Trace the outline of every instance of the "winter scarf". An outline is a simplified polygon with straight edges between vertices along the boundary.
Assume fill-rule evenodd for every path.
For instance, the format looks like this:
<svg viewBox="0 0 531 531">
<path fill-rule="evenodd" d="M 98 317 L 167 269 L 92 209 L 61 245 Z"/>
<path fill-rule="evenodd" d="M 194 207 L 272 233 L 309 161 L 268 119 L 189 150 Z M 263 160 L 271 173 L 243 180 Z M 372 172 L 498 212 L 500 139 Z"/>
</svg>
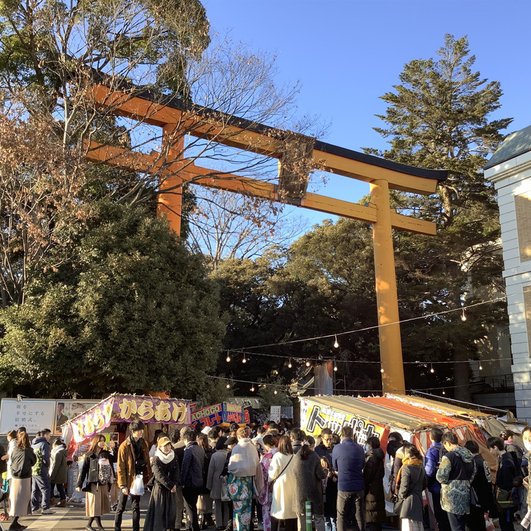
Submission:
<svg viewBox="0 0 531 531">
<path fill-rule="evenodd" d="M 174 451 L 172 449 L 168 454 L 164 454 L 160 449 L 155 450 L 155 455 L 162 463 L 167 464 L 169 463 L 174 459 L 175 455 Z"/>
<path fill-rule="evenodd" d="M 408 465 L 415 466 L 423 466 L 423 463 L 421 459 L 410 457 L 412 458 L 407 458 L 402 461 L 402 466 L 399 471 L 397 475 L 397 482 L 396 480 L 397 489 L 396 489 L 398 492 L 398 486 L 400 485 L 400 481 L 403 468 Z"/>
</svg>

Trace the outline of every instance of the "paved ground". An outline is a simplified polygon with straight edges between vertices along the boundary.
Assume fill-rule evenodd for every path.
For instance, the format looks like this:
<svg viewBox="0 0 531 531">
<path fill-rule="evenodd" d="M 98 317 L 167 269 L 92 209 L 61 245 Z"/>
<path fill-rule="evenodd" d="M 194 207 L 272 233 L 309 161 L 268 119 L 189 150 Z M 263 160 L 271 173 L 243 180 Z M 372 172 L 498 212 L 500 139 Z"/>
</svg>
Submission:
<svg viewBox="0 0 531 531">
<path fill-rule="evenodd" d="M 54 515 L 41 515 L 40 511 L 34 515 L 20 518 L 20 524 L 28 526 L 28 531 L 57 531 L 55 530 L 72 531 L 83 530 L 87 524 L 87 518 L 85 515 L 85 508 L 79 504 L 69 504 L 64 508 L 53 507 L 52 509 L 56 511 Z M 127 509 L 123 515 L 122 528 L 125 531 L 132 529 L 132 515 L 129 503 Z M 110 513 L 102 517 L 102 523 L 107 531 L 112 531 L 114 527 L 114 513 Z M 149 499 L 149 495 L 142 497 L 141 506 L 141 530 L 143 525 L 143 520 Z M 7 531 L 12 520 L 3 523 L 3 529 Z"/>
<path fill-rule="evenodd" d="M 68 506 L 64 508 L 53 508 L 57 512 L 52 515 L 39 515 L 39 512 L 35 515 L 21 518 L 19 523 L 28 526 L 28 530 L 35 531 L 70 530 L 68 531 L 84 530 L 87 523 L 84 507 L 72 507 Z M 102 516 L 102 523 L 106 530 L 113 531 L 114 513 Z M 122 530 L 132 530 L 131 512 L 129 511 L 123 514 Z M 11 521 L 3 523 L 4 531 L 8 529 Z M 142 516 L 146 513 L 144 511 Z"/>
<path fill-rule="evenodd" d="M 83 531 L 87 523 L 84 507 L 69 504 L 64 508 L 54 508 L 56 514 L 50 515 L 41 515 L 38 513 L 32 516 L 28 516 L 20 519 L 20 523 L 27 526 L 29 531 Z M 132 529 L 132 519 L 131 512 L 128 504 L 128 510 L 123 514 L 122 529 L 125 531 Z M 107 531 L 112 531 L 114 523 L 114 513 L 102 516 L 102 524 Z M 148 500 L 148 496 L 144 496 L 141 505 L 141 530 L 143 526 L 143 520 L 146 511 Z M 9 527 L 10 521 L 2 523 L 3 527 L 0 528 L 6 531 Z M 520 525 L 515 523 L 515 531 L 523 531 Z M 215 527 L 210 527 L 209 530 L 214 531 Z"/>
</svg>

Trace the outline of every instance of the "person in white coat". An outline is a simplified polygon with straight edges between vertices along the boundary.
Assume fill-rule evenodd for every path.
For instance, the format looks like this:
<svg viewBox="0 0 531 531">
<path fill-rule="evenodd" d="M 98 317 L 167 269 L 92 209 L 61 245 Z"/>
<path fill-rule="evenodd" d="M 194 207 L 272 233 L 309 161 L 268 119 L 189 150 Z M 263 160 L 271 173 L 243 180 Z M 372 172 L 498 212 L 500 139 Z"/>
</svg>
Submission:
<svg viewBox="0 0 531 531">
<path fill-rule="evenodd" d="M 293 508 L 293 502 L 295 494 L 295 479 L 293 465 L 293 450 L 289 436 L 283 436 L 279 439 L 278 450 L 274 455 L 268 470 L 269 479 L 270 483 L 273 482 L 273 486 L 271 510 L 271 531 L 279 531 L 279 521 L 284 520 L 285 526 L 285 531 L 296 531 L 297 527 L 297 515 Z"/>
</svg>

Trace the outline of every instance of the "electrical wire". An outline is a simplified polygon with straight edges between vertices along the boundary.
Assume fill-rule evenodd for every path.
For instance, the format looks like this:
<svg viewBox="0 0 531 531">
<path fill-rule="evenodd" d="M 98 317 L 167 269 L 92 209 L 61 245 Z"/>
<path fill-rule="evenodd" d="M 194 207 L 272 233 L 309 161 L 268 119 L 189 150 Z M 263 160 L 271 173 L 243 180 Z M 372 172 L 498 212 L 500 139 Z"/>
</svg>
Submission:
<svg viewBox="0 0 531 531">
<path fill-rule="evenodd" d="M 331 338 L 338 336 L 342 336 L 381 328 L 394 325 L 421 320 L 436 316 L 458 312 L 471 308 L 487 304 L 490 304 L 506 300 L 505 296 L 464 306 L 458 308 L 441 311 L 407 319 L 392 322 L 379 325 L 375 325 L 358 329 L 312 337 L 274 343 L 273 343 L 243 347 L 246 351 L 259 348 L 266 348 L 276 346 L 280 346 Z M 242 349 L 226 349 L 222 352 L 242 352 Z"/>
</svg>

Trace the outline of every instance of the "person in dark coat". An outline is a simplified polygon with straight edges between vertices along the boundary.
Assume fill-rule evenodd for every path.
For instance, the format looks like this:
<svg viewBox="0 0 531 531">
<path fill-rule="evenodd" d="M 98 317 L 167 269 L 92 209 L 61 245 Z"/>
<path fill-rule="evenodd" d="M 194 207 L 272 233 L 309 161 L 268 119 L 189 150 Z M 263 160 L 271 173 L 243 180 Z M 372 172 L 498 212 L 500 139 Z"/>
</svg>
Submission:
<svg viewBox="0 0 531 531">
<path fill-rule="evenodd" d="M 505 446 L 501 438 L 497 437 L 490 437 L 487 441 L 487 447 L 493 456 L 497 458 L 499 462 L 499 466 L 496 474 L 495 487 L 495 491 L 494 495 L 496 500 L 497 491 L 500 489 L 510 494 L 513 488 L 513 483 L 518 474 L 514 457 L 511 452 L 506 451 Z M 498 501 L 496 503 L 499 514 L 499 520 L 501 531 L 514 531 L 514 514 L 516 511 L 516 507 L 501 507 Z"/>
<path fill-rule="evenodd" d="M 60 499 L 57 507 L 66 507 L 66 493 L 63 485 L 67 482 L 68 476 L 68 466 L 67 461 L 68 453 L 65 445 L 61 439 L 57 438 L 54 442 L 51 454 L 51 463 L 52 463 L 50 475 L 52 495 L 53 498 L 55 488 L 56 486 L 59 493 Z"/>
<path fill-rule="evenodd" d="M 473 455 L 474 461 L 476 465 L 476 474 L 472 482 L 472 487 L 476 493 L 479 503 L 479 507 L 471 503 L 470 512 L 467 518 L 466 526 L 471 531 L 486 531 L 486 522 L 484 517 L 484 513 L 492 510 L 493 506 L 493 494 L 490 468 L 479 453 L 479 445 L 474 441 L 469 440 L 465 443 L 464 447 L 468 449 Z"/>
<path fill-rule="evenodd" d="M 402 521 L 402 529 L 407 529 L 410 531 L 424 531 L 423 518 L 423 505 L 422 492 L 426 488 L 427 484 L 426 476 L 423 461 L 417 448 L 412 445 L 407 445 L 404 450 L 402 467 L 397 475 L 397 490 L 398 500 L 395 505 L 395 511 L 399 516 Z"/>
<path fill-rule="evenodd" d="M 363 447 L 356 443 L 352 426 L 344 425 L 341 431 L 341 443 L 333 448 L 333 467 L 338 472 L 337 531 L 345 531 L 348 524 L 355 519 L 355 524 L 359 530 L 365 530 L 365 485 L 363 477 L 363 468 L 365 464 L 365 453 Z"/>
<path fill-rule="evenodd" d="M 305 505 L 306 501 L 310 501 L 312 505 L 312 514 L 314 518 L 315 527 L 317 531 L 325 531 L 323 493 L 322 482 L 327 476 L 327 472 L 322 468 L 318 454 L 314 451 L 315 443 L 312 437 L 303 443 L 300 450 L 293 458 L 292 468 L 295 479 L 295 490 L 293 504 L 293 508 L 298 517 L 298 531 L 305 531 L 306 527 Z"/>
<path fill-rule="evenodd" d="M 402 453 L 400 450 L 404 443 L 402 435 L 398 432 L 391 432 L 388 437 L 387 450 L 387 454 L 389 455 L 391 462 L 391 472 L 389 478 L 389 487 L 392 494 L 396 494 L 396 476 L 402 465 Z M 397 451 L 399 455 L 397 459 Z"/>
<path fill-rule="evenodd" d="M 197 507 L 197 501 L 203 487 L 203 470 L 205 459 L 205 452 L 196 442 L 197 433 L 193 430 L 189 429 L 182 434 L 183 441 L 186 443 L 180 476 L 180 483 L 183 487 L 183 495 L 190 508 L 192 520 L 192 527 L 193 531 L 200 531 Z"/>
<path fill-rule="evenodd" d="M 157 440 L 157 449 L 154 454 L 152 465 L 153 476 L 148 486 L 152 487 L 152 491 L 144 524 L 144 531 L 166 531 L 174 528 L 176 520 L 176 498 L 174 495 L 177 491 L 177 487 L 179 483 L 180 473 L 179 461 L 172 448 L 170 438 L 163 436 Z"/>
<path fill-rule="evenodd" d="M 365 522 L 369 531 L 381 531 L 382 525 L 386 520 L 385 499 L 383 480 L 385 473 L 385 467 L 384 465 L 385 455 L 383 451 L 380 447 L 380 442 L 378 437 L 368 437 L 367 444 L 370 448 L 366 454 L 365 466 L 363 471 L 365 484 Z"/>
<path fill-rule="evenodd" d="M 17 443 L 11 453 L 10 464 L 12 477 L 10 487 L 10 516 L 14 517 L 9 529 L 12 530 L 22 530 L 27 527 L 19 523 L 19 517 L 31 514 L 29 509 L 31 500 L 32 486 L 32 468 L 35 464 L 37 459 L 33 449 L 31 447 L 27 433 L 19 430 L 17 434 Z"/>
<path fill-rule="evenodd" d="M 88 531 L 92 529 L 92 524 L 95 520 L 97 525 L 96 529 L 100 530 L 104 529 L 101 522 L 101 516 L 110 512 L 109 489 L 113 479 L 114 473 L 110 460 L 110 455 L 106 448 L 105 436 L 101 434 L 95 434 L 92 439 L 89 450 L 85 455 L 79 476 L 77 482 L 76 490 L 80 492 L 83 490 L 86 494 L 85 512 L 88 519 L 88 525 L 84 528 Z"/>
<path fill-rule="evenodd" d="M 298 453 L 302 447 L 302 444 L 305 439 L 305 433 L 299 428 L 293 428 L 289 434 L 292 445 L 294 455 Z"/>
<path fill-rule="evenodd" d="M 441 507 L 441 485 L 436 478 L 436 474 L 445 451 L 441 442 L 443 434 L 443 432 L 439 427 L 435 427 L 430 430 L 430 436 L 431 444 L 425 455 L 425 468 L 428 486 L 428 490 L 431 494 L 433 511 L 434 515 L 439 531 L 450 531 L 450 525 L 447 514 Z"/>
<path fill-rule="evenodd" d="M 332 459 L 332 450 L 333 452 L 332 443 L 333 431 L 329 428 L 324 428 L 321 432 L 320 437 L 321 441 L 319 445 L 315 448 L 315 452 L 317 453 L 319 457 L 326 457 L 331 463 Z"/>
<path fill-rule="evenodd" d="M 338 493 L 337 484 L 337 474 L 333 469 L 330 461 L 325 457 L 321 457 L 321 465 L 327 474 L 327 478 L 323 481 L 324 497 L 324 507 L 325 527 L 325 531 L 336 531 L 337 515 L 337 497 Z"/>
</svg>

